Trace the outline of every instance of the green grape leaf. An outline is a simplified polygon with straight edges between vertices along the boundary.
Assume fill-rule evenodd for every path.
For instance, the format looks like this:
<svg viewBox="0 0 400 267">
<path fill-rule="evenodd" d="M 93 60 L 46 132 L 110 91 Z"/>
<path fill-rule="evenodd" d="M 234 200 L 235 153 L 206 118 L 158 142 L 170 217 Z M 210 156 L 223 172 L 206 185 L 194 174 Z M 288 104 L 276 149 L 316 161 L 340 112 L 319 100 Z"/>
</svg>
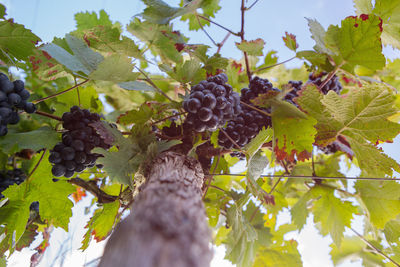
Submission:
<svg viewBox="0 0 400 267">
<path fill-rule="evenodd" d="M 12 19 L 5 21 L 0 21 L 0 59 L 7 63 L 13 64 L 15 60 L 26 60 L 32 53 L 36 45 L 41 39 L 34 34 L 29 30 L 20 24 L 14 23 Z"/>
<path fill-rule="evenodd" d="M 334 141 L 339 135 L 344 136 L 349 143 L 357 158 L 361 168 L 371 175 L 380 175 L 383 173 L 391 175 L 392 169 L 396 170 L 400 170 L 399 166 L 394 160 L 383 154 L 373 145 L 379 141 L 391 141 L 397 135 L 400 130 L 400 125 L 387 119 L 397 111 L 393 108 L 395 99 L 390 90 L 384 86 L 379 84 L 372 84 L 366 85 L 361 89 L 353 89 L 347 95 L 342 97 L 333 92 L 329 92 L 327 95 L 323 96 L 314 85 L 308 85 L 304 87 L 297 99 L 297 104 L 311 116 L 317 120 L 315 127 L 318 131 L 315 139 L 317 144 L 324 146 Z"/>
<path fill-rule="evenodd" d="M 327 31 L 325 37 L 325 46 L 337 55 L 332 56 L 337 66 L 342 66 L 342 68 L 350 72 L 354 72 L 354 68 L 358 65 L 373 70 L 382 69 L 385 65 L 385 58 L 382 52 L 382 47 L 380 37 L 381 33 L 380 18 L 374 15 L 362 15 L 359 17 L 347 17 L 346 19 L 342 20 L 341 27 L 335 26 L 330 26 Z"/>
<path fill-rule="evenodd" d="M 307 218 L 309 213 L 307 207 L 308 202 L 312 199 L 313 195 L 312 189 L 308 191 L 308 192 L 301 197 L 291 209 L 290 211 L 293 222 L 298 228 L 299 231 L 303 228 L 306 223 Z"/>
<path fill-rule="evenodd" d="M 177 66 L 175 71 L 174 72 L 170 72 L 169 75 L 176 80 L 182 83 L 187 83 L 192 82 L 192 84 L 196 84 L 202 80 L 203 80 L 205 76 L 205 72 L 200 63 L 197 59 L 192 59 L 194 60 L 189 60 L 185 61 L 182 65 Z"/>
<path fill-rule="evenodd" d="M 400 240 L 400 220 L 398 219 L 394 220 L 391 220 L 386 223 L 384 229 L 384 233 L 387 241 L 393 243 L 399 242 Z"/>
<path fill-rule="evenodd" d="M 21 237 L 16 245 L 16 250 L 21 251 L 23 248 L 27 247 L 31 246 L 30 245 L 35 239 L 38 234 L 37 230 L 38 228 L 38 226 L 34 224 L 30 224 L 26 229 L 24 233 Z"/>
<path fill-rule="evenodd" d="M 116 53 L 123 54 L 132 57 L 140 59 L 144 59 L 140 50 L 133 40 L 124 36 L 121 36 L 119 29 L 110 26 L 100 25 L 85 31 L 85 33 L 83 37 L 89 47 L 105 52 Z"/>
<path fill-rule="evenodd" d="M 86 250 L 91 240 L 92 235 L 96 241 L 99 242 L 105 239 L 110 233 L 116 223 L 117 216 L 120 205 L 119 201 L 115 201 L 113 202 L 104 204 L 96 210 L 91 218 L 85 228 L 88 229 L 86 233 L 82 242 L 81 250 Z"/>
<path fill-rule="evenodd" d="M 274 133 L 274 142 L 275 140 L 274 150 L 278 159 L 283 159 L 287 157 L 293 158 L 296 153 L 299 160 L 308 158 L 312 150 L 312 144 L 314 143 L 314 139 L 317 132 L 314 126 L 317 122 L 315 119 L 298 110 L 295 106 L 285 101 L 274 101 L 272 108 L 272 122 Z M 297 126 L 302 125 L 302 128 Z"/>
<path fill-rule="evenodd" d="M 282 38 L 286 46 L 287 47 L 291 50 L 295 52 L 296 52 L 297 48 L 298 48 L 298 44 L 296 40 L 296 36 L 287 32 L 285 32 L 285 36 L 283 37 Z"/>
<path fill-rule="evenodd" d="M 196 10 L 201 4 L 202 0 L 194 0 L 187 4 L 183 7 L 175 8 L 170 6 L 162 0 L 142 0 L 147 6 L 142 13 L 138 15 L 150 22 L 158 24 L 165 24 L 169 23 L 172 19 L 192 12 Z"/>
<path fill-rule="evenodd" d="M 5 15 L 7 14 L 6 11 L 6 7 L 2 4 L 0 4 L 0 17 L 1 19 L 5 19 Z"/>
<path fill-rule="evenodd" d="M 262 146 L 264 144 L 272 140 L 273 132 L 271 128 L 265 129 L 264 127 L 257 135 L 257 136 L 252 139 L 245 147 L 246 154 L 247 154 L 249 158 L 252 158 L 255 154 Z"/>
<path fill-rule="evenodd" d="M 202 0 L 200 6 L 203 11 L 202 15 L 208 18 L 213 17 L 215 17 L 215 13 L 219 10 L 220 10 L 219 1 L 221 0 Z M 189 29 L 189 30 L 193 30 L 197 31 L 202 28 L 200 27 L 198 19 L 195 14 L 191 13 L 187 13 L 181 17 L 181 20 L 186 21 L 188 21 Z M 200 19 L 200 23 L 204 26 L 206 25 L 210 25 L 210 23 L 206 20 Z"/>
<path fill-rule="evenodd" d="M 333 263 L 337 266 L 343 263 L 347 263 L 353 260 L 362 259 L 363 266 L 373 267 L 371 266 L 386 266 L 382 261 L 383 257 L 377 254 L 372 253 L 367 249 L 365 244 L 360 238 L 356 236 L 351 237 L 345 237 L 340 247 L 336 246 L 333 242 L 330 246 L 332 249 L 330 253 Z"/>
<path fill-rule="evenodd" d="M 373 9 L 373 7 L 371 1 L 372 0 L 353 0 L 355 9 L 356 9 L 356 13 L 358 16 L 362 14 L 371 14 Z"/>
<path fill-rule="evenodd" d="M 375 3 L 375 8 L 371 11 L 372 4 L 370 2 L 367 9 L 362 7 L 364 6 L 356 5 L 358 12 L 365 11 L 370 11 L 368 12 L 362 12 L 370 15 L 372 13 L 380 17 L 381 21 L 381 26 L 383 30 L 381 36 L 383 44 L 392 46 L 395 48 L 400 49 L 400 2 L 396 0 L 386 1 L 381 0 L 377 0 Z M 368 5 L 365 2 L 364 5 Z"/>
<path fill-rule="evenodd" d="M 132 81 L 128 81 L 130 82 L 122 82 L 118 83 L 118 86 L 122 88 L 127 90 L 140 91 L 155 91 L 155 88 L 152 86 L 144 82 Z"/>
<path fill-rule="evenodd" d="M 2 151 L 9 153 L 17 152 L 23 149 L 31 149 L 35 151 L 45 148 L 49 149 L 53 148 L 55 144 L 59 142 L 59 134 L 48 126 L 45 126 L 38 129 L 28 132 L 14 132 L 10 131 L 5 137 L 0 137 L 0 146 Z M 43 138 L 44 135 L 47 138 Z"/>
<path fill-rule="evenodd" d="M 264 169 L 268 166 L 269 162 L 268 158 L 264 155 L 262 153 L 260 148 L 252 157 L 248 157 L 247 162 L 248 169 L 247 170 L 246 175 L 246 179 L 248 187 L 248 188 L 253 195 L 259 198 L 259 200 L 265 202 L 269 202 L 268 198 L 268 194 L 263 190 L 257 182 L 257 180 L 261 175 L 262 174 Z"/>
<path fill-rule="evenodd" d="M 314 20 L 307 18 L 309 29 L 312 35 L 312 40 L 313 38 L 316 43 L 314 47 L 313 47 L 315 51 L 319 52 L 317 53 L 333 54 L 331 50 L 326 47 L 325 42 L 325 38 L 326 32 L 324 28 L 322 26 L 317 20 Z"/>
<path fill-rule="evenodd" d="M 52 43 L 44 45 L 41 49 L 45 51 L 52 57 L 67 68 L 74 72 L 81 72 L 87 75 L 96 70 L 98 66 L 104 59 L 102 55 L 92 50 L 87 46 L 85 42 L 75 37 L 70 35 L 66 35 L 66 41 L 69 47 L 74 54 L 69 53 L 68 51 L 56 44 Z"/>
<path fill-rule="evenodd" d="M 355 188 L 362 202 L 366 208 L 367 215 L 373 225 L 380 229 L 384 229 L 386 223 L 391 220 L 396 218 L 400 213 L 400 184 L 393 181 L 386 181 L 380 183 L 376 181 L 356 181 Z"/>
<path fill-rule="evenodd" d="M 284 266 L 302 267 L 303 266 L 300 253 L 297 248 L 298 244 L 295 240 L 284 241 L 283 245 L 274 245 L 270 247 L 264 248 L 260 250 L 255 261 L 252 266 L 257 267 L 286 267 Z"/>
<path fill-rule="evenodd" d="M 258 39 L 250 41 L 243 40 L 241 43 L 236 43 L 237 48 L 244 52 L 245 52 L 249 55 L 256 56 L 262 56 L 263 54 L 263 49 L 265 44 L 264 40 L 263 40 L 259 38 Z"/>
<path fill-rule="evenodd" d="M 314 219 L 314 223 L 320 223 L 321 228 L 320 229 L 322 235 L 330 234 L 335 244 L 339 247 L 340 246 L 345 228 L 345 226 L 350 227 L 351 222 L 353 214 L 357 212 L 357 208 L 349 201 L 343 201 L 338 198 L 334 196 L 334 189 L 326 187 L 313 187 L 313 196 L 319 197 L 319 199 L 315 201 L 313 209 Z"/>
<path fill-rule="evenodd" d="M 100 10 L 99 12 L 99 16 L 94 12 L 88 13 L 90 12 L 80 12 L 75 14 L 75 16 L 76 26 L 79 31 L 88 30 L 93 28 L 97 26 L 113 26 L 113 24 L 109 17 L 109 16 L 104 10 Z"/>
<path fill-rule="evenodd" d="M 107 57 L 98 65 L 97 69 L 90 73 L 89 79 L 95 80 L 110 81 L 117 83 L 132 81 L 135 81 L 139 75 L 139 73 L 134 73 L 133 70 L 134 66 L 131 62 L 131 59 L 127 56 L 119 54 L 114 54 L 108 57 Z"/>
<path fill-rule="evenodd" d="M 171 62 L 180 63 L 182 62 L 183 58 L 180 52 L 176 49 L 175 44 L 180 43 L 186 43 L 185 39 L 182 34 L 176 31 L 173 31 L 171 27 L 167 25 L 154 24 L 147 21 L 143 22 L 136 18 L 127 26 L 127 30 L 142 41 L 148 44 L 151 49 L 157 54 L 161 57 L 162 61 L 169 63 Z"/>
<path fill-rule="evenodd" d="M 72 215 L 72 211 L 73 203 L 68 199 L 68 195 L 72 194 L 77 189 L 66 181 L 61 180 L 57 182 L 52 182 L 51 165 L 48 161 L 49 152 L 47 151 L 40 162 L 40 156 L 36 157 L 36 162 L 40 163 L 30 178 L 19 185 L 15 185 L 11 186 L 1 193 L 10 201 L 6 205 L 0 208 L 0 223 L 5 224 L 7 228 L 8 244 L 14 246 L 13 244 L 19 240 L 24 232 L 29 216 L 29 208 L 31 203 L 35 201 L 39 201 L 39 212 L 41 219 L 46 221 L 50 224 L 68 230 L 68 226 L 69 220 Z"/>
</svg>

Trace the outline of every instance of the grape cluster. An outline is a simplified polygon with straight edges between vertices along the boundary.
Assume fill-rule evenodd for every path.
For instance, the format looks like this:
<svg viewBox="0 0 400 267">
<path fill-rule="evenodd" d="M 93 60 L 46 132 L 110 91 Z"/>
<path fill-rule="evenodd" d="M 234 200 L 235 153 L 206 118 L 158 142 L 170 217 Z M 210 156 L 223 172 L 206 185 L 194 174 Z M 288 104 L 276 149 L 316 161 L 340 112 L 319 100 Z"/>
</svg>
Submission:
<svg viewBox="0 0 400 267">
<path fill-rule="evenodd" d="M 342 89 L 342 86 L 340 82 L 338 77 L 335 74 L 328 82 L 325 86 L 321 88 L 321 92 L 326 95 L 329 91 L 333 91 L 337 93 L 339 95 Z M 312 83 L 318 86 L 320 86 L 323 82 L 323 81 L 322 77 L 326 75 L 328 73 L 326 72 L 322 72 L 318 74 L 314 73 L 312 73 L 309 75 L 309 79 L 307 83 Z"/>
<path fill-rule="evenodd" d="M 2 192 L 12 185 L 15 184 L 19 185 L 20 184 L 27 178 L 25 174 L 21 169 L 16 168 L 12 170 L 4 171 L 0 172 L 0 199 L 4 197 L 1 193 Z"/>
<path fill-rule="evenodd" d="M 287 95 L 284 96 L 284 100 L 298 107 L 298 105 L 294 102 L 294 98 L 298 97 L 298 93 L 301 89 L 303 82 L 301 81 L 290 81 L 287 83 L 291 86 L 292 90 L 285 94 Z"/>
<path fill-rule="evenodd" d="M 187 125 L 193 128 L 196 132 L 213 131 L 222 126 L 229 120 L 231 119 L 241 112 L 240 101 L 240 97 L 232 88 L 229 84 L 226 84 L 228 80 L 226 74 L 222 73 L 217 75 L 212 76 L 196 85 L 191 88 L 191 92 L 188 98 L 183 103 L 183 108 L 189 113 L 185 121 Z"/>
<path fill-rule="evenodd" d="M 103 140 L 89 124 L 100 121 L 100 115 L 93 113 L 86 109 L 81 109 L 74 105 L 70 110 L 62 115 L 63 126 L 67 131 L 62 134 L 62 141 L 55 145 L 49 157 L 49 161 L 54 164 L 52 168 L 52 174 L 57 177 L 63 176 L 69 178 L 73 176 L 75 172 L 81 172 L 86 168 L 90 168 L 95 166 L 97 158 L 101 156 L 101 154 L 91 153 L 91 150 L 96 147 L 100 147 L 106 149 L 110 148 L 111 146 L 105 143 Z M 103 167 L 99 165 L 98 168 Z"/>
<path fill-rule="evenodd" d="M 237 148 L 232 141 L 234 141 L 239 147 L 243 147 L 253 139 L 264 126 L 266 128 L 272 126 L 271 117 L 260 112 L 242 105 L 242 112 L 233 119 L 228 122 L 226 127 L 219 132 L 218 139 L 219 145 L 227 149 Z M 280 90 L 273 87 L 271 83 L 266 79 L 262 79 L 258 77 L 255 77 L 250 81 L 249 88 L 243 88 L 241 91 L 241 100 L 249 105 L 253 105 L 250 100 L 261 94 L 264 94 L 270 92 L 280 92 Z M 257 108 L 266 112 L 270 112 L 269 110 L 259 107 Z"/>
<path fill-rule="evenodd" d="M 0 73 L 0 136 L 6 135 L 8 131 L 7 126 L 9 124 L 17 124 L 20 119 L 18 113 L 18 109 L 22 109 L 28 113 L 34 113 L 36 110 L 36 106 L 32 103 L 26 101 L 30 98 L 30 94 L 24 87 L 24 82 L 20 80 L 16 80 L 12 83 L 4 73 Z"/>
</svg>

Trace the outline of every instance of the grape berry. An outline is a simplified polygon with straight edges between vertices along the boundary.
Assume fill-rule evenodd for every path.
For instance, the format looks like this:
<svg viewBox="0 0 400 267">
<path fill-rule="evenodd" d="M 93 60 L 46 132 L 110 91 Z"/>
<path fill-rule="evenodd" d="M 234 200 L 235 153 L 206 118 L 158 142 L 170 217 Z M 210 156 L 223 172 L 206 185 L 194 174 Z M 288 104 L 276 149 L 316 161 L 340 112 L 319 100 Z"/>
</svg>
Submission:
<svg viewBox="0 0 400 267">
<path fill-rule="evenodd" d="M 22 109 L 28 113 L 34 113 L 36 110 L 36 106 L 32 103 L 26 101 L 30 98 L 30 93 L 24 87 L 24 81 L 18 80 L 11 82 L 5 74 L 0 73 L 0 136 L 6 135 L 8 131 L 7 125 L 9 124 L 13 125 L 18 123 L 20 119 L 18 113 L 18 109 Z"/>
<path fill-rule="evenodd" d="M 52 170 L 52 174 L 57 177 L 65 176 L 67 179 L 73 176 L 75 172 L 82 172 L 84 169 L 94 167 L 96 163 L 97 158 L 102 155 L 90 152 L 94 147 L 100 147 L 106 149 L 110 148 L 111 146 L 105 143 L 103 140 L 89 124 L 100 121 L 100 115 L 93 113 L 86 109 L 81 109 L 74 105 L 70 110 L 62 115 L 63 126 L 67 131 L 62 134 L 62 142 L 60 142 L 52 149 L 48 160 L 53 164 Z"/>
</svg>

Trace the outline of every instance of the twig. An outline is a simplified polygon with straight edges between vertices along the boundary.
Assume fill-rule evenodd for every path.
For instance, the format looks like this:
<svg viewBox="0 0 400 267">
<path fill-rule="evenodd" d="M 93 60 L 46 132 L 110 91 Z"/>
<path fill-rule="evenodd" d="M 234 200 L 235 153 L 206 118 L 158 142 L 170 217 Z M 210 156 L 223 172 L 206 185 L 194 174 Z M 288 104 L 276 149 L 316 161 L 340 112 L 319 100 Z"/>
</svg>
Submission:
<svg viewBox="0 0 400 267">
<path fill-rule="evenodd" d="M 218 44 L 217 54 L 218 52 L 219 54 L 222 47 L 225 43 L 229 37 L 230 35 L 230 33 L 227 33 L 227 34 L 224 39 L 223 39 L 221 43 Z"/>
<path fill-rule="evenodd" d="M 249 108 L 257 111 L 262 114 L 270 117 L 271 115 L 271 114 L 256 107 L 252 105 L 250 105 L 242 101 L 240 101 L 241 104 Z"/>
<path fill-rule="evenodd" d="M 69 180 L 67 181 L 70 183 L 81 187 L 90 192 L 96 197 L 97 197 L 99 203 L 110 203 L 115 201 L 118 197 L 116 196 L 109 195 L 97 187 L 96 183 L 92 181 L 87 182 L 77 177 Z"/>
<path fill-rule="evenodd" d="M 277 186 L 280 182 L 284 175 L 284 174 L 280 176 L 282 177 L 279 177 L 278 181 L 275 183 L 268 194 L 271 195 Z"/>
<path fill-rule="evenodd" d="M 211 185 L 208 187 L 216 189 L 225 193 L 226 191 L 223 189 L 219 187 L 214 185 Z"/>
<path fill-rule="evenodd" d="M 33 101 L 34 104 L 37 104 L 48 99 L 50 99 L 58 96 L 63 94 L 76 88 L 88 82 L 89 81 L 88 79 L 72 87 L 60 92 L 43 98 L 36 100 Z"/>
<path fill-rule="evenodd" d="M 335 68 L 332 72 L 331 71 L 327 77 L 318 88 L 319 88 L 320 91 L 332 78 L 337 72 L 340 68 L 340 67 L 344 65 L 344 63 L 341 63 L 339 66 L 335 67 Z"/>
<path fill-rule="evenodd" d="M 180 112 L 182 113 L 178 113 L 164 118 L 151 123 L 151 125 L 154 125 L 169 119 L 174 117 L 186 114 L 188 112 Z"/>
<path fill-rule="evenodd" d="M 360 239 L 370 247 L 378 254 L 385 258 L 391 262 L 395 265 L 399 267 L 400 267 L 400 264 L 395 261 L 390 257 L 387 255 L 381 250 L 375 246 L 370 242 L 367 240 L 360 234 L 352 228 L 350 228 Z"/>
<path fill-rule="evenodd" d="M 334 177 L 318 176 L 319 179 L 334 179 L 355 180 L 365 180 L 386 181 L 400 181 L 400 178 L 376 177 L 348 177 L 338 176 Z M 300 179 L 309 178 L 314 178 L 314 176 L 310 175 L 287 175 L 286 178 L 296 178 Z M 212 173 L 207 175 L 220 176 L 224 175 L 229 176 L 237 176 L 244 177 L 247 175 L 243 174 L 226 174 L 224 174 Z M 262 175 L 259 177 L 266 178 L 272 178 L 279 177 L 282 175 Z"/>
<path fill-rule="evenodd" d="M 238 33 L 236 33 L 229 29 L 225 27 L 220 24 L 213 21 L 208 18 L 198 14 L 196 16 L 205 20 L 225 30 L 231 34 L 235 35 L 236 36 L 240 36 L 240 34 Z M 202 24 L 199 21 L 200 25 Z"/>
<path fill-rule="evenodd" d="M 62 121 L 62 118 L 55 115 L 51 114 L 41 111 L 38 110 L 34 113 L 38 115 L 39 115 L 53 119 L 60 121 Z"/>
<path fill-rule="evenodd" d="M 252 7 L 256 5 L 259 0 L 255 0 L 255 2 L 249 6 L 246 10 L 250 10 Z"/>
<path fill-rule="evenodd" d="M 241 2 L 241 26 L 240 37 L 243 42 L 245 40 L 244 35 L 244 27 L 245 21 L 244 17 L 246 9 L 245 6 L 245 1 L 243 0 Z M 244 56 L 245 60 L 246 68 L 246 72 L 248 77 L 249 83 L 251 80 L 251 75 L 248 58 L 247 52 L 243 51 Z"/>
<path fill-rule="evenodd" d="M 135 67 L 138 71 L 142 73 L 143 76 L 145 76 L 146 80 L 152 87 L 156 89 L 156 91 L 162 95 L 170 101 L 173 102 L 173 100 L 164 92 L 156 85 L 154 83 L 148 76 L 145 72 L 136 66 Z"/>
<path fill-rule="evenodd" d="M 249 220 L 250 224 L 251 223 L 257 213 L 260 208 L 260 206 L 263 204 L 259 205 L 256 209 L 256 211 L 255 209 L 251 216 Z"/>
<path fill-rule="evenodd" d="M 279 62 L 275 64 L 271 65 L 261 68 L 255 70 L 254 73 L 257 73 L 264 70 L 274 67 L 279 65 L 284 64 L 296 58 L 296 56 L 295 56 L 291 58 L 281 62 Z"/>
<path fill-rule="evenodd" d="M 215 41 L 208 33 L 204 28 L 201 23 L 199 19 L 199 16 L 196 16 L 196 18 L 201 29 L 212 42 L 214 45 L 218 47 L 218 45 Z"/>
</svg>

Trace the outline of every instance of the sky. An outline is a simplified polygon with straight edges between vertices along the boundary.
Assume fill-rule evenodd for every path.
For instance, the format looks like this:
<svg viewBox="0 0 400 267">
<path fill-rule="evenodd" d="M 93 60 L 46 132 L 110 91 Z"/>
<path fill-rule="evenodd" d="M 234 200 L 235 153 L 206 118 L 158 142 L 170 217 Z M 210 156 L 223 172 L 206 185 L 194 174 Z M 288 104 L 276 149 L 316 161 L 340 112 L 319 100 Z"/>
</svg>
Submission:
<svg viewBox="0 0 400 267">
<path fill-rule="evenodd" d="M 293 0 L 277 1 L 259 0 L 255 7 L 246 13 L 245 24 L 245 37 L 249 40 L 261 38 L 266 42 L 265 51 L 276 50 L 281 61 L 291 58 L 294 54 L 283 45 L 282 37 L 286 31 L 296 35 L 300 50 L 311 49 L 314 44 L 308 29 L 306 18 L 316 19 L 326 28 L 331 24 L 340 24 L 341 19 L 354 14 L 353 4 L 351 0 Z M 45 42 L 51 41 L 53 37 L 62 37 L 67 33 L 75 28 L 74 14 L 78 12 L 106 10 L 112 20 L 118 21 L 123 25 L 127 25 L 134 15 L 140 13 L 144 5 L 138 0 L 30 0 L 0 0 L 7 8 L 8 18 L 14 18 L 15 22 L 23 24 L 41 38 Z M 39 266 L 60 266 L 60 261 L 54 260 L 61 246 L 65 248 L 64 266 L 82 266 L 101 255 L 103 243 L 93 243 L 86 253 L 82 254 L 75 250 L 79 247 L 84 231 L 83 227 L 91 215 L 84 213 L 84 208 L 90 204 L 92 198 L 86 198 L 74 208 L 74 214 L 70 224 L 73 233 L 72 237 L 59 229 L 55 229 L 51 245 L 45 257 Z M 332 241 L 330 237 L 321 237 L 313 224 L 310 216 L 305 227 L 300 233 L 292 233 L 286 238 L 293 238 L 299 241 L 299 248 L 305 267 L 328 267 L 333 266 L 329 255 L 329 245 Z M 214 20 L 237 32 L 240 28 L 240 0 L 221 0 L 222 10 L 218 12 Z M 190 37 L 190 43 L 206 43 L 212 47 L 212 43 L 203 32 L 188 32 L 186 24 L 174 19 L 175 28 L 181 30 L 186 36 Z M 221 50 L 222 56 L 240 59 L 241 54 L 235 47 L 235 42 L 240 41 L 231 36 Z M 26 266 L 31 254 L 25 250 L 10 258 L 11 266 Z M 224 267 L 233 266 L 223 259 L 223 249 L 218 248 L 212 267 Z M 208 33 L 219 43 L 227 33 L 218 27 L 207 28 Z M 385 151 L 399 162 L 398 140 L 393 144 L 383 146 Z M 389 48 L 384 48 L 385 55 L 391 58 L 400 57 L 400 53 Z M 356 218 L 353 223 L 353 227 L 362 232 L 361 218 Z M 360 262 L 346 262 L 340 267 L 356 267 L 361 266 Z M 279 219 L 283 222 L 290 220 L 288 213 L 282 213 Z M 299 66 L 301 62 L 293 59 L 287 66 Z M 166 0 L 170 5 L 177 4 L 177 0 L 170 1 Z M 253 0 L 247 2 L 251 4 Z M 96 266 L 92 264 L 86 266 Z"/>
</svg>

